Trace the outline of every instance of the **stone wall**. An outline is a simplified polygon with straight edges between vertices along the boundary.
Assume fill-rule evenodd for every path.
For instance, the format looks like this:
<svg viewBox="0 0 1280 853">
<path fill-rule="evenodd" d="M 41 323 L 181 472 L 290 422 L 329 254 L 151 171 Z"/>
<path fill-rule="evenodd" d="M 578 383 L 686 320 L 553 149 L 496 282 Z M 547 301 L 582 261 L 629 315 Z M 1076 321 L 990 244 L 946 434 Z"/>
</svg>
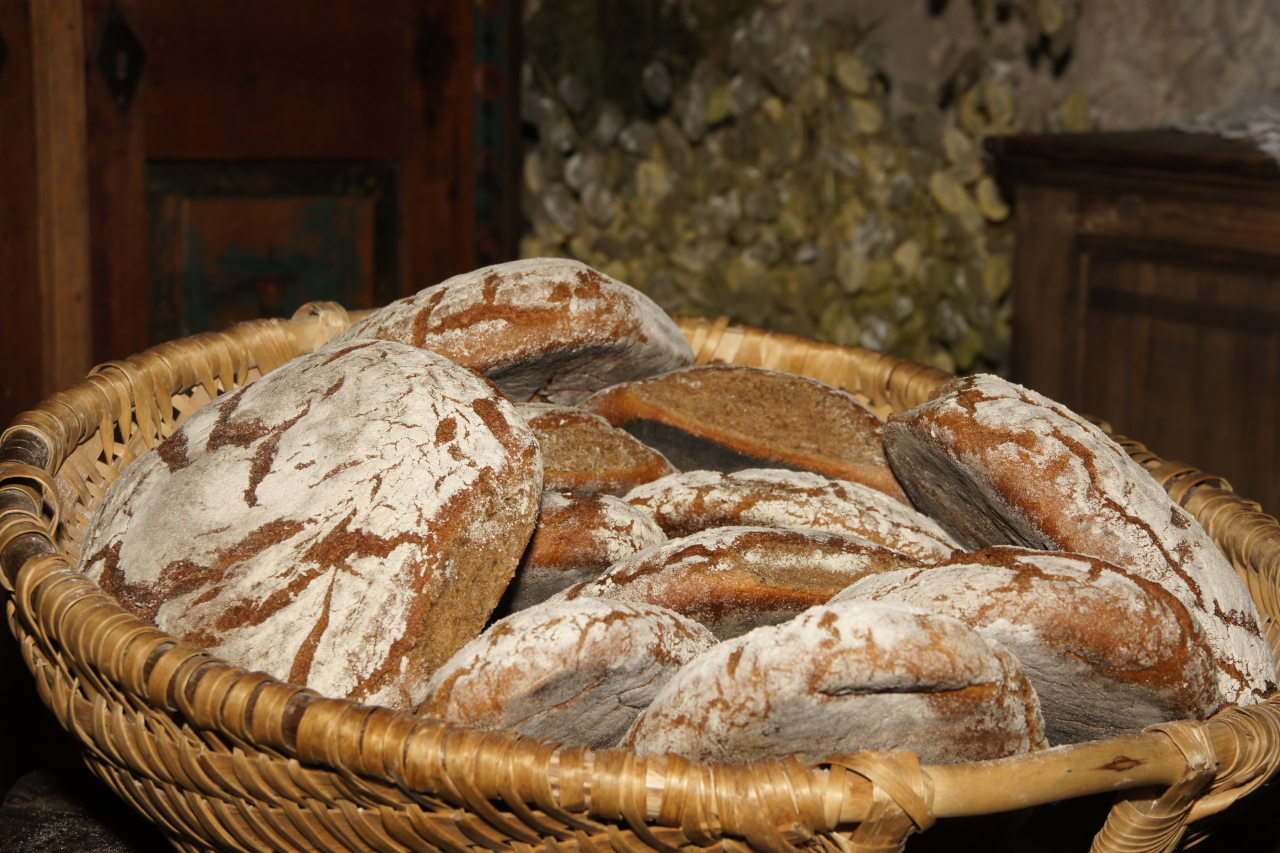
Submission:
<svg viewBox="0 0 1280 853">
<path fill-rule="evenodd" d="M 894 352 L 949 370 L 1006 370 L 1009 338 L 1012 236 L 1007 205 L 991 176 L 981 143 L 992 134 L 1152 126 L 1205 113 L 1240 112 L 1267 100 L 1280 77 L 1280 12 L 1261 0 L 1170 0 L 1156 4 L 1117 0 L 754 0 L 633 3 L 628 0 L 543 0 L 527 5 L 523 111 L 530 136 L 522 176 L 528 228 L 521 254 L 574 256 L 646 291 L 672 313 L 726 314 L 738 322 Z"/>
</svg>

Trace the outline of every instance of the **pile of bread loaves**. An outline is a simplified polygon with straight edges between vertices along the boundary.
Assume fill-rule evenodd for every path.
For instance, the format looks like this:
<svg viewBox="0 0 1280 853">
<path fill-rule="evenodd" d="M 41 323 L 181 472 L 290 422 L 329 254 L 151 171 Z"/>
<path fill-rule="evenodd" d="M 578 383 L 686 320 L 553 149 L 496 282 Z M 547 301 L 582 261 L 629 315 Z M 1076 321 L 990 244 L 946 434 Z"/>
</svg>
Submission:
<svg viewBox="0 0 1280 853">
<path fill-rule="evenodd" d="M 954 379 L 927 403 L 883 421 L 848 393 L 809 379 L 751 367 L 692 365 L 692 352 L 672 320 L 642 294 L 571 260 L 535 258 L 466 273 L 367 315 L 320 348 L 212 401 L 122 472 L 91 523 L 79 568 L 138 616 L 229 661 L 329 695 L 572 744 L 729 762 L 796 753 L 810 760 L 861 749 L 912 749 L 927 763 L 986 759 L 1091 739 L 1256 701 L 1274 689 L 1275 665 L 1246 586 L 1198 524 L 1104 433 L 1056 403 L 991 375 Z"/>
</svg>

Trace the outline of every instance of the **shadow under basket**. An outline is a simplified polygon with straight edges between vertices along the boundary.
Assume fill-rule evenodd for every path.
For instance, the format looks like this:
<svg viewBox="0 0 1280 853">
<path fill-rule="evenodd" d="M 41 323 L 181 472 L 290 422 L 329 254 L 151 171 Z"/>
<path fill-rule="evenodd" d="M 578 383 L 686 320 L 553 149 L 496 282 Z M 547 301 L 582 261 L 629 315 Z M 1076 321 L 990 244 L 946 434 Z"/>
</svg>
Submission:
<svg viewBox="0 0 1280 853">
<path fill-rule="evenodd" d="M 1139 733 L 999 760 L 924 767 L 907 751 L 834 755 L 812 767 L 793 757 L 730 766 L 562 746 L 503 732 L 482 732 L 324 696 L 228 664 L 137 619 L 74 569 L 87 522 L 109 484 L 133 459 L 171 434 L 185 416 L 218 395 L 316 348 L 352 320 L 334 303 L 312 303 L 290 320 L 263 320 L 164 344 L 123 361 L 100 365 L 83 381 L 20 416 L 0 439 L 0 565 L 9 595 L 9 620 L 43 701 L 80 743 L 89 769 L 183 850 L 669 850 L 673 849 L 893 851 L 940 819 L 992 814 L 1106 792 L 1118 793 L 1093 843 L 1097 851 L 1159 851 L 1196 839 L 1203 822 L 1266 782 L 1280 765 L 1280 696 L 1200 722 L 1170 722 Z M 699 361 L 754 365 L 805 375 L 848 390 L 884 413 L 912 407 L 927 398 L 948 375 L 892 356 L 702 319 L 680 319 Z M 1219 478 L 1159 458 L 1135 442 L 1115 437 L 1170 494 L 1198 518 L 1247 583 L 1275 642 L 1280 566 L 1280 526 Z"/>
</svg>

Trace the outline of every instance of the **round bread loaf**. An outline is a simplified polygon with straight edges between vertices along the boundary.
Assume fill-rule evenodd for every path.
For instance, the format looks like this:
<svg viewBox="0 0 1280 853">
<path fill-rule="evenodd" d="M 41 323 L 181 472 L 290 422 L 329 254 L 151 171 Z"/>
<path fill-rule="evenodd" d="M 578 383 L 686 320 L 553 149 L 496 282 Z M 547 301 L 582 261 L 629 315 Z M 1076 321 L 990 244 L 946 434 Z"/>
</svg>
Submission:
<svg viewBox="0 0 1280 853">
<path fill-rule="evenodd" d="M 858 580 L 831 600 L 895 602 L 954 617 L 1003 645 L 1020 660 L 1040 699 L 1048 740 L 1055 745 L 1095 740 L 1173 719 L 1206 718 L 1219 708 L 1214 659 L 1198 623 L 1179 600 L 1158 585 L 1098 559 L 1081 555 L 997 546 L 928 568 L 886 572 Z"/>
<path fill-rule="evenodd" d="M 535 605 L 576 584 L 594 578 L 619 560 L 668 540 L 650 515 L 610 495 L 584 497 L 568 496 L 547 490 L 543 495 L 538 525 L 504 600 L 504 607 L 513 612 Z"/>
<path fill-rule="evenodd" d="M 579 404 L 661 451 L 679 470 L 714 470 L 725 472 L 759 468 L 783 468 L 816 472 L 833 478 L 863 483 L 907 503 L 884 455 L 882 419 L 849 393 L 809 378 L 756 367 L 728 365 L 704 365 L 624 383 L 599 391 Z"/>
<path fill-rule="evenodd" d="M 620 495 L 636 486 L 677 472 L 674 466 L 657 450 L 642 443 L 628 433 L 613 426 L 600 416 L 573 407 L 539 403 L 522 403 L 516 408 L 537 437 L 544 461 L 544 488 L 572 495 L 590 495 L 600 493 Z"/>
<path fill-rule="evenodd" d="M 1176 504 L 1140 465 L 1102 431 L 1058 403 L 994 376 L 980 375 L 949 382 L 931 401 L 891 417 L 886 428 L 886 447 L 893 466 L 913 502 L 971 549 L 1004 544 L 1093 555 L 1152 581 L 1175 595 L 1198 619 L 1216 658 L 1220 696 L 1226 702 L 1244 704 L 1258 701 L 1275 688 L 1276 664 L 1260 630 L 1257 610 L 1243 582 L 1193 516 Z"/>
<path fill-rule="evenodd" d="M 418 713 L 484 729 L 505 729 L 566 744 L 603 748 L 615 745 L 661 686 L 685 663 L 712 646 L 715 639 L 698 623 L 658 606 L 590 599 L 571 602 L 548 602 L 505 617 L 455 654 L 433 677 Z"/>
<path fill-rule="evenodd" d="M 869 574 L 918 566 L 919 561 L 856 537 L 825 532 L 756 527 L 728 527 L 711 529 L 651 547 L 617 561 L 604 573 L 564 591 L 563 600 L 594 597 L 662 605 L 700 622 L 722 641 L 760 626 L 780 623 L 817 604 L 822 604 L 856 580 Z"/>
<path fill-rule="evenodd" d="M 296 359 L 193 413 L 173 435 L 130 465 L 108 491 L 86 534 L 80 568 L 135 614 L 230 661 L 332 695 L 410 711 L 421 700 L 429 673 L 481 630 L 508 582 L 534 527 L 542 471 L 534 437 L 509 403 L 486 379 L 433 353 L 393 342 L 364 341 L 326 348 Z"/>
<path fill-rule="evenodd" d="M 515 401 L 542 400 L 571 405 L 603 387 L 689 365 L 694 360 L 691 348 L 673 321 L 647 296 L 572 259 L 536 258 L 500 264 L 465 273 L 376 310 L 334 337 L 337 342 L 371 338 L 394 340 L 429 349 L 489 377 Z"/>
<path fill-rule="evenodd" d="M 626 494 L 625 501 L 650 512 L 669 538 L 677 538 L 708 528 L 728 526 L 763 526 L 851 534 L 924 561 L 947 558 L 960 547 L 931 519 L 883 493 L 862 484 L 832 479 L 817 474 L 777 469 L 754 469 L 729 473 L 694 471 L 672 475 L 637 487 Z"/>
<path fill-rule="evenodd" d="M 765 757 L 796 754 L 813 763 L 835 753 L 902 749 L 915 751 L 924 764 L 991 759 L 1044 748 L 1043 723 L 1034 691 L 1014 656 L 953 618 L 928 614 L 901 605 L 845 602 L 814 607 L 787 623 L 759 628 L 719 644 L 687 664 L 662 688 L 620 744 L 642 756 L 674 753 L 696 761 L 742 762 Z"/>
</svg>

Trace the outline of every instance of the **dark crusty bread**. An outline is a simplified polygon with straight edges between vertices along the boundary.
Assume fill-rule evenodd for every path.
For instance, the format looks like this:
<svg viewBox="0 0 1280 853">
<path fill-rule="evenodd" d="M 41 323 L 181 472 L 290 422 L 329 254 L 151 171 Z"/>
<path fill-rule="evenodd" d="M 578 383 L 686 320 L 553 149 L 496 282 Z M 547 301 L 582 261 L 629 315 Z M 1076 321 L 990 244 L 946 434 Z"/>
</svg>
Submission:
<svg viewBox="0 0 1280 853">
<path fill-rule="evenodd" d="M 931 519 L 881 492 L 858 483 L 836 480 L 813 473 L 774 469 L 754 469 L 728 473 L 697 471 L 679 473 L 636 487 L 625 496 L 626 502 L 650 512 L 669 537 L 675 538 L 709 528 L 727 526 L 762 526 L 822 531 L 860 536 L 874 543 L 925 561 L 948 558 L 959 546 Z"/>
<path fill-rule="evenodd" d="M 1018 658 L 1039 695 L 1049 741 L 1055 745 L 1087 741 L 1136 730 L 1165 720 L 1207 717 L 1220 707 L 1213 657 L 1197 621 L 1176 598 L 1156 584 L 1096 558 L 1067 553 L 997 546 L 927 568 L 888 572 L 860 579 L 832 599 L 895 602 L 954 617 L 1003 645 Z"/>
<path fill-rule="evenodd" d="M 714 644 L 714 638 L 699 624 L 658 606 L 592 599 L 570 602 L 547 602 L 504 618 L 454 655 L 434 676 L 418 713 L 485 729 L 508 729 L 533 737 L 598 748 L 613 746 L 661 686 L 684 664 Z"/>
<path fill-rule="evenodd" d="M 598 389 L 626 380 L 648 376 L 692 364 L 693 356 L 689 345 L 672 320 L 647 296 L 572 259 L 536 258 L 500 264 L 465 273 L 376 310 L 335 337 L 339 342 L 368 338 L 391 339 L 432 350 L 489 377 L 517 403 L 535 399 L 572 405 Z"/>
<path fill-rule="evenodd" d="M 720 640 L 732 638 L 756 627 L 786 621 L 810 607 L 824 603 L 854 581 L 869 574 L 918 566 L 919 561 L 856 537 L 823 532 L 756 527 L 727 527 L 711 529 L 648 548 L 617 561 L 605 573 L 567 589 L 560 598 L 598 597 L 663 605 L 702 623 Z"/>
<path fill-rule="evenodd" d="M 658 451 L 644 444 L 626 432 L 611 425 L 601 417 L 578 408 L 541 403 L 524 403 L 517 406 L 517 410 L 537 437 L 544 461 L 544 488 L 572 495 L 589 495 L 601 493 L 621 495 L 633 487 L 677 472 L 676 468 Z"/>
<path fill-rule="evenodd" d="M 951 617 L 927 614 L 901 605 L 859 602 L 815 606 L 789 622 L 760 628 L 723 642 L 688 663 L 659 692 L 620 744 L 643 756 L 673 753 L 698 761 L 740 762 L 795 753 L 812 763 L 833 754 L 867 750 L 909 749 L 924 763 L 943 763 L 996 758 L 1044 748 L 1043 723 L 1033 689 L 1012 654 Z"/>
<path fill-rule="evenodd" d="M 715 470 L 725 472 L 757 468 L 785 468 L 811 471 L 835 478 L 862 483 L 907 502 L 887 462 L 883 447 L 883 420 L 850 394 L 813 379 L 756 367 L 708 364 L 628 382 L 599 391 L 580 404 L 661 451 L 679 470 Z"/>
<path fill-rule="evenodd" d="M 542 602 L 569 587 L 597 576 L 617 561 L 642 550 L 666 541 L 666 536 L 648 514 L 608 494 L 586 497 L 568 496 L 547 490 L 543 495 L 538 524 L 528 548 L 517 569 L 503 603 L 507 612 L 515 612 Z"/>
<path fill-rule="evenodd" d="M 433 353 L 389 341 L 363 341 L 304 355 L 197 411 L 166 441 L 134 462 L 109 489 L 85 539 L 80 568 L 135 614 L 230 661 L 325 693 L 409 711 L 418 704 L 430 672 L 480 631 L 509 580 L 535 524 L 542 472 L 535 439 L 509 403 L 487 380 Z"/>
<path fill-rule="evenodd" d="M 1176 504 L 1149 474 L 1101 430 L 1064 407 L 1032 391 L 994 376 L 980 375 L 951 381 L 932 399 L 911 410 L 892 415 L 885 430 L 889 459 L 913 502 L 956 536 L 969 549 L 1009 543 L 1036 549 L 1063 550 L 1098 557 L 1156 583 L 1178 597 L 1199 620 L 1217 661 L 1220 696 L 1229 703 L 1253 703 L 1275 687 L 1275 662 L 1259 628 L 1259 615 L 1244 583 L 1191 514 Z"/>
</svg>

